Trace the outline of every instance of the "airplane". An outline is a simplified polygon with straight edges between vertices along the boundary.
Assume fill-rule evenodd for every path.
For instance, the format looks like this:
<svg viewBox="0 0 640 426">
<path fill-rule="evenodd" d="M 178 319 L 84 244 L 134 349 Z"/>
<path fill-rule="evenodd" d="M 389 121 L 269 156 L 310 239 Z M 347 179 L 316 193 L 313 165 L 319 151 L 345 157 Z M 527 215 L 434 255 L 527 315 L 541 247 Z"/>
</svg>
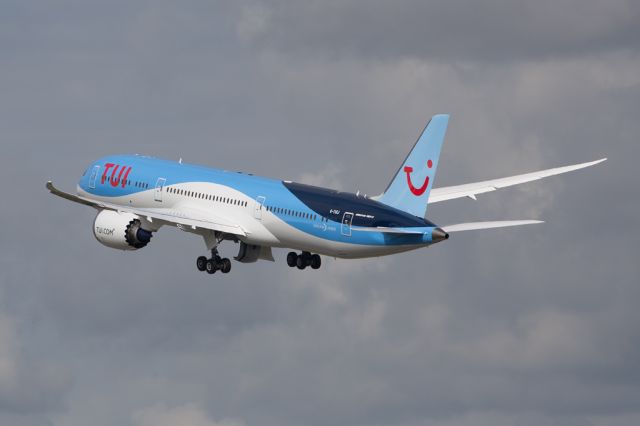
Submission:
<svg viewBox="0 0 640 426">
<path fill-rule="evenodd" d="M 479 194 L 592 166 L 606 159 L 462 185 L 432 188 L 449 119 L 447 113 L 433 116 L 383 193 L 372 197 L 299 183 L 255 176 L 251 174 L 216 169 L 139 155 L 116 155 L 99 159 L 88 167 L 78 182 L 76 195 L 60 191 L 49 180 L 45 186 L 53 195 L 97 209 L 93 230 L 95 238 L 106 247 L 123 250 L 137 250 L 148 245 L 154 233 L 166 224 L 203 237 L 208 256 L 197 256 L 196 266 L 199 271 L 229 273 L 232 261 L 219 255 L 218 246 L 223 241 L 239 242 L 239 250 L 234 259 L 241 263 L 252 263 L 261 260 L 274 261 L 272 248 L 286 248 L 294 250 L 287 254 L 286 261 L 289 267 L 317 269 L 321 267 L 321 255 L 349 259 L 385 256 L 426 247 L 448 239 L 450 233 L 542 223 L 538 220 L 517 220 L 463 223 L 439 227 L 425 217 L 429 204 L 465 197 L 475 200 Z"/>
</svg>

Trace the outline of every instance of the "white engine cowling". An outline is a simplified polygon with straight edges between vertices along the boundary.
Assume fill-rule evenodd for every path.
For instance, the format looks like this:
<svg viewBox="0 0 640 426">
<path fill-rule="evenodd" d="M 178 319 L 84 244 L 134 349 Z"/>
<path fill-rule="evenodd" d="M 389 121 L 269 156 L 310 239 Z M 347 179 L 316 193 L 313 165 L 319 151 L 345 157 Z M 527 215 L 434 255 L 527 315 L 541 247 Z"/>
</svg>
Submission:
<svg viewBox="0 0 640 426">
<path fill-rule="evenodd" d="M 97 215 L 94 221 L 94 226 L 93 230 L 95 238 L 102 244 L 111 248 L 123 250 L 135 250 L 146 246 L 149 242 L 152 236 L 152 231 L 148 230 L 142 228 L 143 224 L 139 217 L 130 213 L 120 213 L 110 210 L 102 210 Z"/>
</svg>

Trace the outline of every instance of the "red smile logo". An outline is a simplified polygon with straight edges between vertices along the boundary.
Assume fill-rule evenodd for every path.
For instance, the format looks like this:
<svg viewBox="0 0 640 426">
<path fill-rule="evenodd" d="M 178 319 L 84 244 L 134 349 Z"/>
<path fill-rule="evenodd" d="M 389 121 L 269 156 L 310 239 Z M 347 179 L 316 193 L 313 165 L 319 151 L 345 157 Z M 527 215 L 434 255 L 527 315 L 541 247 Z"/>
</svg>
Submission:
<svg viewBox="0 0 640 426">
<path fill-rule="evenodd" d="M 421 196 L 426 190 L 429 184 L 429 176 L 426 177 L 424 182 L 421 187 L 418 188 L 414 186 L 411 180 L 410 174 L 412 173 L 413 169 L 411 166 L 405 166 L 403 170 L 406 174 L 407 178 L 407 183 L 410 190 L 413 194 L 417 196 Z M 427 162 L 427 166 L 430 170 L 433 165 L 431 158 Z"/>
</svg>

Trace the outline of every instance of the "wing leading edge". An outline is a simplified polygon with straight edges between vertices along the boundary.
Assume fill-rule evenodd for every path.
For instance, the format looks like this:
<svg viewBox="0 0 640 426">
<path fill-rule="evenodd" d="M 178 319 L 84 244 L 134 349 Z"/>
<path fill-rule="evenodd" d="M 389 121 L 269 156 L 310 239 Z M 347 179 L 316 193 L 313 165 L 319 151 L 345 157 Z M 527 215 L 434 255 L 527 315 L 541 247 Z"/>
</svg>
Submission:
<svg viewBox="0 0 640 426">
<path fill-rule="evenodd" d="M 168 224 L 185 226 L 193 228 L 202 228 L 242 236 L 246 236 L 247 232 L 240 226 L 220 216 L 214 216 L 209 212 L 203 212 L 197 209 L 186 206 L 180 209 L 154 208 L 134 208 L 98 201 L 91 200 L 83 197 L 64 192 L 56 188 L 50 180 L 46 185 L 47 189 L 53 194 L 62 198 L 81 204 L 93 207 L 97 209 L 104 209 L 132 213 L 136 215 L 164 222 Z"/>
<path fill-rule="evenodd" d="M 459 198 L 468 197 L 476 200 L 476 195 L 515 185 L 537 180 L 547 177 L 561 174 L 596 165 L 608 159 L 604 158 L 595 161 L 555 168 L 508 177 L 454 186 L 435 188 L 431 191 L 428 202 L 429 204 Z"/>
</svg>

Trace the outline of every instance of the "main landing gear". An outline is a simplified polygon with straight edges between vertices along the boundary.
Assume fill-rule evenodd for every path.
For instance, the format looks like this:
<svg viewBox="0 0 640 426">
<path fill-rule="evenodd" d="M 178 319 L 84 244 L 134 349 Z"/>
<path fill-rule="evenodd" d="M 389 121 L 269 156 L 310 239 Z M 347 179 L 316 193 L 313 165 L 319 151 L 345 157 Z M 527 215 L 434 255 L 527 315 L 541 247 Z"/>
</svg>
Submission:
<svg viewBox="0 0 640 426">
<path fill-rule="evenodd" d="M 231 269 L 231 261 L 227 258 L 221 258 L 218 253 L 217 248 L 212 248 L 212 256 L 209 260 L 204 256 L 198 257 L 196 263 L 197 269 L 200 271 L 206 271 L 207 273 L 212 274 L 219 270 L 223 273 L 228 273 Z"/>
<path fill-rule="evenodd" d="M 300 254 L 293 252 L 289 252 L 287 256 L 287 263 L 289 267 L 296 267 L 301 270 L 302 270 L 309 266 L 313 269 L 319 269 L 321 266 L 321 257 L 317 254 L 313 254 L 305 251 Z"/>
</svg>

